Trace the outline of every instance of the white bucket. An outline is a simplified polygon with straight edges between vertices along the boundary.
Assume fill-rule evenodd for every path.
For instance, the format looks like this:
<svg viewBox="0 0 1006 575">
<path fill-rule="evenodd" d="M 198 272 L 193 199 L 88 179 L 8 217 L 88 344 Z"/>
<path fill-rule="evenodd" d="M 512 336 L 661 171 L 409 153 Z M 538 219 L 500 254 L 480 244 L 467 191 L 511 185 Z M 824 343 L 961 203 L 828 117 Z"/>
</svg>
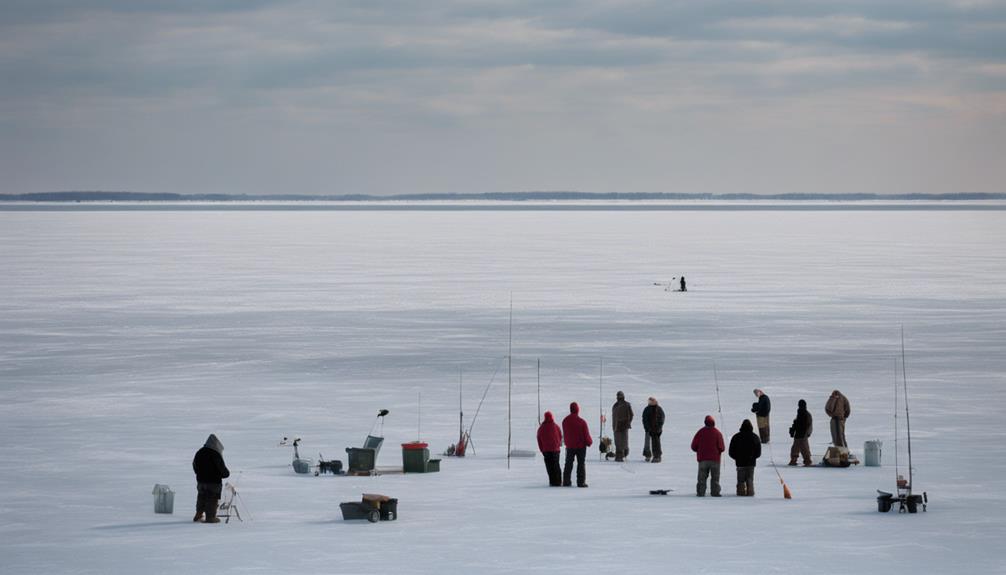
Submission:
<svg viewBox="0 0 1006 575">
<path fill-rule="evenodd" d="M 173 509 L 174 493 L 169 486 L 161 484 L 156 484 L 153 489 L 152 493 L 155 497 L 154 502 L 154 512 L 160 514 L 173 514 Z"/>
<path fill-rule="evenodd" d="M 879 440 L 873 440 L 864 442 L 864 466 L 877 467 L 881 466 L 882 454 L 882 442 Z"/>
</svg>

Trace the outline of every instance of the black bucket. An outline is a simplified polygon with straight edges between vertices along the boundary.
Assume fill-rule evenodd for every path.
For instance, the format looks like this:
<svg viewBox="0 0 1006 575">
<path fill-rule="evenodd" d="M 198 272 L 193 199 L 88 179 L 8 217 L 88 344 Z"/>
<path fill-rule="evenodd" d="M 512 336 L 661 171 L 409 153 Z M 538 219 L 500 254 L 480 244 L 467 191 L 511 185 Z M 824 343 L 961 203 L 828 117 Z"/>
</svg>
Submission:
<svg viewBox="0 0 1006 575">
<path fill-rule="evenodd" d="M 888 512 L 891 510 L 894 500 L 893 496 L 888 494 L 877 496 L 878 512 Z"/>
<path fill-rule="evenodd" d="M 392 521 L 398 519 L 397 505 L 398 501 L 395 497 L 380 503 L 380 521 Z"/>
</svg>

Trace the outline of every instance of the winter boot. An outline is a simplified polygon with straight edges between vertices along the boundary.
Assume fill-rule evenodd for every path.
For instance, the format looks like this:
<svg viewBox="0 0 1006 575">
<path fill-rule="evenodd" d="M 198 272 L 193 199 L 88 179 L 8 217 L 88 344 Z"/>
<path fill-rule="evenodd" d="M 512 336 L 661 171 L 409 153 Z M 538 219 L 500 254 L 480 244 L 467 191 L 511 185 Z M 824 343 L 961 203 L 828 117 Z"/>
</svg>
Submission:
<svg viewBox="0 0 1006 575">
<path fill-rule="evenodd" d="M 193 522 L 199 522 L 203 519 L 204 513 L 201 511 L 197 511 L 193 519 Z"/>
<path fill-rule="evenodd" d="M 792 458 L 788 464 L 788 466 L 797 466 L 797 460 Z"/>
<path fill-rule="evenodd" d="M 651 458 L 650 456 L 646 456 L 645 458 L 645 462 L 651 462 Z"/>
<path fill-rule="evenodd" d="M 743 497 L 748 495 L 746 487 L 746 484 L 740 484 L 736 486 L 736 495 L 739 497 Z"/>
<path fill-rule="evenodd" d="M 207 510 L 206 510 L 204 523 L 220 523 L 221 520 L 216 516 L 218 508 L 219 500 L 211 500 L 207 502 Z"/>
<path fill-rule="evenodd" d="M 659 457 L 653 457 L 651 461 L 653 463 L 660 463 L 661 461 L 661 457 L 657 456 Z"/>
</svg>

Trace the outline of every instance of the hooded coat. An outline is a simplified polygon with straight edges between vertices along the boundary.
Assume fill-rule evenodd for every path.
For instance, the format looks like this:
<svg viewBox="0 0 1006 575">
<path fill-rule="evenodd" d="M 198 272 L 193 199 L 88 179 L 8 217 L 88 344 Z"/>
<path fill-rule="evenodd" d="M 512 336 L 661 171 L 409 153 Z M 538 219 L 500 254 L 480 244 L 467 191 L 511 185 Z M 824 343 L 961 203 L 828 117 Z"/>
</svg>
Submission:
<svg viewBox="0 0 1006 575">
<path fill-rule="evenodd" d="M 547 410 L 544 415 L 544 419 L 537 432 L 537 439 L 539 448 L 542 453 L 559 452 L 562 444 L 562 433 L 559 425 L 555 422 L 553 414 Z"/>
<path fill-rule="evenodd" d="M 567 449 L 579 449 L 588 447 L 592 445 L 592 439 L 587 422 L 579 416 L 579 408 L 578 403 L 574 402 L 570 404 L 570 414 L 563 419 L 562 426 L 562 436 Z"/>
<path fill-rule="evenodd" d="M 611 407 L 612 421 L 612 429 L 616 432 L 623 431 L 631 429 L 631 423 L 634 417 L 634 413 L 630 403 L 626 401 L 622 392 L 618 392 L 616 403 Z"/>
<path fill-rule="evenodd" d="M 826 414 L 830 417 L 840 419 L 847 419 L 851 414 L 851 408 L 848 399 L 840 392 L 836 390 L 829 398 L 825 407 Z"/>
<path fill-rule="evenodd" d="M 808 438 L 812 435 L 813 427 L 813 420 L 812 415 L 807 409 L 807 405 L 805 400 L 800 400 L 798 404 L 798 410 L 797 415 L 793 422 L 791 430 L 791 434 L 794 439 L 804 439 Z"/>
<path fill-rule="evenodd" d="M 713 461 L 718 463 L 721 459 L 721 455 L 725 450 L 724 439 L 721 433 L 715 426 L 715 419 L 708 414 L 705 419 L 705 426 L 697 432 L 693 438 L 691 445 L 692 452 L 696 452 L 697 461 Z"/>
<path fill-rule="evenodd" d="M 229 477 L 230 473 L 223 460 L 222 453 L 224 447 L 215 434 L 210 434 L 203 447 L 196 452 L 192 465 L 198 483 L 222 484 L 222 480 Z"/>
<path fill-rule="evenodd" d="M 754 433 L 750 420 L 745 419 L 742 423 L 739 432 L 734 435 L 730 442 L 728 454 L 731 458 L 735 460 L 737 467 L 752 467 L 756 466 L 756 460 L 761 456 L 761 441 L 758 435 Z"/>
<path fill-rule="evenodd" d="M 651 435 L 658 435 L 662 433 L 662 429 L 665 422 L 665 415 L 663 410 L 658 403 L 653 405 L 647 405 L 644 409 L 641 417 L 644 430 Z"/>
</svg>

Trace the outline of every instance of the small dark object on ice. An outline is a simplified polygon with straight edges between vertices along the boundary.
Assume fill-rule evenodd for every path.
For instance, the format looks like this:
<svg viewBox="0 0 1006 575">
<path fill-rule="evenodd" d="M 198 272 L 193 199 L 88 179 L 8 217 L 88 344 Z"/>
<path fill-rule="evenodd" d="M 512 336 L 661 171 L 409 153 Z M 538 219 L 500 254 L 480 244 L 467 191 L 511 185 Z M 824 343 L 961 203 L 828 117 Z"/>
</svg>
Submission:
<svg viewBox="0 0 1006 575">
<path fill-rule="evenodd" d="M 657 489 L 655 490 L 650 490 L 649 493 L 651 495 L 667 495 L 675 490 L 671 489 Z"/>
</svg>

